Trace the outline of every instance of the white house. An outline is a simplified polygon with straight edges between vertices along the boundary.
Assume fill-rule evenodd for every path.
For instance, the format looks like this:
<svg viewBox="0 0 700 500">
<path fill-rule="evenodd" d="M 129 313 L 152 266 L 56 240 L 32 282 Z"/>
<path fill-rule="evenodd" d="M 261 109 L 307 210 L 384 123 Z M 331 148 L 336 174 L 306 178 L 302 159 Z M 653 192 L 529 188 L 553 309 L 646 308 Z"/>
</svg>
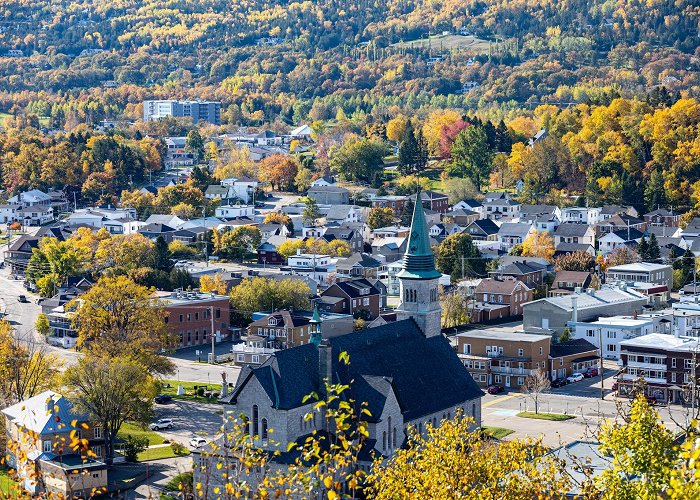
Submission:
<svg viewBox="0 0 700 500">
<path fill-rule="evenodd" d="M 282 272 L 294 275 L 303 276 L 314 280 L 322 286 L 330 286 L 335 280 L 337 268 L 336 267 L 336 260 L 327 255 L 301 253 L 300 251 L 295 255 L 288 257 L 288 265 L 282 268 Z"/>
<path fill-rule="evenodd" d="M 242 217 L 252 217 L 254 214 L 254 207 L 251 205 L 225 205 L 215 208 L 215 217 L 219 218 L 228 219 Z"/>
<path fill-rule="evenodd" d="M 591 322 L 569 322 L 568 325 L 570 329 L 572 338 L 578 339 L 582 338 L 599 348 L 602 340 L 603 349 L 602 353 L 605 358 L 618 360 L 620 357 L 620 342 L 633 338 L 649 334 L 654 332 L 654 327 L 652 319 L 637 319 L 621 316 L 616 316 L 612 317 L 607 317 Z"/>
<path fill-rule="evenodd" d="M 166 137 L 163 139 L 166 146 L 166 154 L 163 160 L 165 168 L 171 168 L 181 166 L 192 166 L 195 162 L 195 158 L 193 152 L 187 151 L 186 144 L 186 137 Z"/>
<path fill-rule="evenodd" d="M 229 178 L 221 180 L 221 185 L 232 188 L 233 193 L 238 199 L 242 200 L 246 204 L 254 201 L 255 192 L 259 186 L 259 181 L 245 176 L 238 178 Z M 231 197 L 231 190 L 229 190 L 229 197 Z"/>
<path fill-rule="evenodd" d="M 302 125 L 290 131 L 289 134 L 290 138 L 295 139 L 308 141 L 312 138 L 313 131 L 309 125 Z"/>
<path fill-rule="evenodd" d="M 335 181 L 333 177 L 328 175 L 319 178 L 312 181 L 310 185 L 311 187 L 330 186 L 335 185 Z"/>
<path fill-rule="evenodd" d="M 17 204 L 23 207 L 35 206 L 37 205 L 50 206 L 52 200 L 49 195 L 37 189 L 34 189 L 15 195 L 8 200 L 8 204 Z"/>
<path fill-rule="evenodd" d="M 614 251 L 615 249 L 628 243 L 635 242 L 639 243 L 642 237 L 642 233 L 636 229 L 630 228 L 631 229 L 611 232 L 607 233 L 599 239 L 599 249 L 604 256 Z"/>
<path fill-rule="evenodd" d="M 53 221 L 54 217 L 53 207 L 41 205 L 34 205 L 21 208 L 17 211 L 18 220 L 22 221 L 23 225 L 28 226 L 38 226 Z"/>
<path fill-rule="evenodd" d="M 21 205 L 17 204 L 7 204 L 3 205 L 0 205 L 0 222 L 5 223 L 10 223 L 18 221 L 17 211 L 21 209 Z"/>
</svg>

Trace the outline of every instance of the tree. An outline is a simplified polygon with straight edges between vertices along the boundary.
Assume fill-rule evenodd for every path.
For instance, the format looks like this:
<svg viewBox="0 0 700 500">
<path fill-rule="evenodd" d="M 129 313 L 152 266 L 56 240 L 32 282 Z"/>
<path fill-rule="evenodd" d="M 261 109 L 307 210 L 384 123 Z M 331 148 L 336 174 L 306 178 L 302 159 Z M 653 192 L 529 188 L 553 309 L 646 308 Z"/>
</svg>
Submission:
<svg viewBox="0 0 700 500">
<path fill-rule="evenodd" d="M 399 148 L 398 155 L 398 165 L 399 171 L 403 174 L 408 174 L 416 170 L 418 155 L 418 145 L 412 124 L 409 121 L 405 129 Z"/>
<path fill-rule="evenodd" d="M 453 281 L 469 276 L 482 276 L 485 271 L 485 264 L 480 252 L 473 242 L 470 235 L 463 233 L 456 233 L 445 238 L 440 245 L 437 252 L 436 264 L 436 268 L 445 274 L 449 274 Z"/>
<path fill-rule="evenodd" d="M 186 143 L 185 147 L 186 151 L 193 153 L 197 162 L 204 156 L 204 142 L 197 128 L 193 130 L 189 131 L 186 138 Z"/>
<path fill-rule="evenodd" d="M 158 236 L 155 241 L 152 251 L 152 255 L 150 261 L 150 266 L 156 270 L 168 272 L 172 269 L 173 265 L 169 248 L 167 243 L 162 236 Z"/>
<path fill-rule="evenodd" d="M 315 199 L 307 197 L 306 196 L 303 200 L 305 204 L 302 215 L 302 220 L 305 225 L 312 227 L 316 225 L 316 221 L 321 215 L 317 204 Z"/>
<path fill-rule="evenodd" d="M 593 257 L 587 252 L 581 250 L 561 255 L 555 259 L 555 266 L 557 271 L 576 271 L 583 272 L 592 270 L 594 268 L 595 264 Z"/>
<path fill-rule="evenodd" d="M 278 190 L 291 190 L 300 167 L 298 160 L 294 157 L 283 154 L 275 154 L 263 159 L 259 164 L 259 171 L 262 179 L 270 183 L 273 188 L 276 184 Z"/>
<path fill-rule="evenodd" d="M 653 232 L 650 237 L 647 252 L 647 256 L 646 260 L 653 263 L 657 263 L 661 261 L 661 254 L 660 249 L 657 238 Z"/>
<path fill-rule="evenodd" d="M 539 410 L 539 402 L 540 396 L 550 390 L 551 385 L 546 373 L 543 369 L 539 369 L 526 377 L 522 388 L 524 393 L 528 396 L 532 398 L 535 406 L 535 413 L 537 414 Z"/>
<path fill-rule="evenodd" d="M 458 293 L 447 293 L 440 296 L 440 303 L 442 308 L 441 321 L 442 328 L 452 328 L 464 325 L 470 323 L 470 314 L 465 297 Z"/>
<path fill-rule="evenodd" d="M 166 313 L 162 302 L 153 296 L 155 290 L 141 286 L 125 276 L 102 277 L 95 285 L 77 299 L 68 303 L 67 310 L 75 310 L 72 320 L 72 324 L 78 334 L 77 345 L 88 352 L 116 358 L 126 352 L 130 353 L 132 359 L 137 360 L 152 373 L 166 374 L 173 371 L 172 363 L 160 353 L 162 349 L 170 348 L 174 343 L 165 322 Z"/>
<path fill-rule="evenodd" d="M 298 192 L 304 192 L 308 190 L 311 185 L 313 178 L 313 172 L 308 168 L 304 167 L 300 167 L 294 179 L 294 184 L 296 187 Z"/>
<path fill-rule="evenodd" d="M 181 202 L 171 208 L 170 213 L 182 219 L 187 220 L 194 218 L 198 214 L 198 209 L 193 206 L 183 202 Z"/>
<path fill-rule="evenodd" d="M 411 426 L 408 431 L 408 447 L 397 449 L 391 458 L 378 458 L 368 479 L 369 486 L 368 497 L 378 500 L 405 498 L 445 499 L 450 498 L 475 498 L 523 499 L 556 497 L 558 492 L 566 492 L 570 484 L 563 462 L 557 460 L 540 441 L 522 440 L 503 441 L 495 443 L 485 437 L 482 433 L 474 432 L 474 421 L 462 415 L 458 415 L 452 419 L 443 420 L 438 427 L 428 422 L 423 431 Z"/>
<path fill-rule="evenodd" d="M 231 290 L 231 302 L 234 309 L 245 319 L 251 319 L 252 312 L 291 308 L 301 310 L 307 309 L 311 306 L 309 301 L 310 289 L 303 281 L 297 278 L 291 278 L 278 280 L 257 277 L 250 279 L 246 279 Z"/>
<path fill-rule="evenodd" d="M 383 167 L 383 159 L 388 153 L 386 144 L 377 141 L 366 139 L 351 139 L 338 148 L 331 156 L 331 168 L 345 179 L 355 181 L 376 182 L 377 178 Z"/>
<path fill-rule="evenodd" d="M 624 245 L 621 245 L 616 248 L 605 258 L 603 266 L 603 271 L 611 267 L 621 265 L 640 262 L 640 257 L 635 251 Z"/>
<path fill-rule="evenodd" d="M 47 350 L 45 344 L 37 341 L 28 333 L 21 337 L 17 332 L 13 332 L 12 326 L 6 321 L 0 321 L 0 400 L 7 406 L 34 396 L 46 390 L 57 388 L 59 371 L 62 367 L 62 363 L 56 355 Z"/>
<path fill-rule="evenodd" d="M 549 234 L 547 231 L 541 231 L 535 230 L 527 236 L 523 242 L 523 250 L 522 255 L 525 256 L 543 258 L 550 262 L 552 262 L 555 250 L 553 238 Z"/>
<path fill-rule="evenodd" d="M 660 422 L 658 414 L 647 402 L 642 393 L 636 396 L 628 413 L 621 420 L 605 421 L 599 434 L 600 452 L 604 455 L 612 457 L 612 467 L 604 469 L 595 480 L 596 486 L 605 493 L 605 498 L 625 499 L 656 498 L 669 484 L 669 471 L 675 468 L 677 463 L 677 453 L 674 446 L 674 434 Z"/>
<path fill-rule="evenodd" d="M 369 212 L 367 219 L 368 226 L 373 230 L 384 227 L 391 226 L 395 222 L 395 217 L 393 209 L 388 207 L 384 208 L 380 207 L 374 207 Z"/>
<path fill-rule="evenodd" d="M 652 211 L 667 206 L 667 199 L 666 199 L 663 175 L 660 168 L 656 168 L 652 172 L 646 185 L 644 192 L 644 200 L 647 210 Z"/>
<path fill-rule="evenodd" d="M 400 195 L 411 195 L 420 190 L 426 190 L 430 189 L 430 183 L 429 179 L 412 174 L 399 177 L 395 183 L 395 194 Z"/>
<path fill-rule="evenodd" d="M 70 367 L 65 372 L 63 381 L 68 393 L 68 397 L 74 404 L 77 411 L 89 415 L 94 421 L 98 422 L 104 437 L 106 463 L 111 464 L 114 456 L 114 443 L 121 426 L 127 421 L 145 424 L 153 417 L 152 400 L 157 393 L 156 385 L 148 371 L 141 363 L 123 355 L 112 356 L 89 353 L 79 359 L 77 364 Z M 127 347 L 123 352 L 129 352 Z"/>
<path fill-rule="evenodd" d="M 389 121 L 386 126 L 386 134 L 388 139 L 396 143 L 399 143 L 405 135 L 405 132 L 409 124 L 409 119 L 404 115 L 399 115 Z"/>
<path fill-rule="evenodd" d="M 487 138 L 485 133 L 481 127 L 472 126 L 466 128 L 458 134 L 452 147 L 452 170 L 462 176 L 470 179 L 478 192 L 488 179 L 491 167 L 492 158 L 492 154 L 489 148 Z"/>
<path fill-rule="evenodd" d="M 412 199 L 408 199 L 405 203 L 400 216 L 400 223 L 402 226 L 409 227 L 411 226 L 413 213 L 415 208 L 415 204 Z"/>
<path fill-rule="evenodd" d="M 251 254 L 256 252 L 261 243 L 262 236 L 258 227 L 254 226 L 240 226 L 235 228 L 224 231 L 220 233 L 220 238 L 214 243 L 214 252 L 219 255 L 224 257 L 242 260 Z M 215 228 L 214 234 L 219 233 Z"/>
<path fill-rule="evenodd" d="M 297 250 L 304 250 L 306 247 L 306 242 L 302 239 L 287 239 L 280 244 L 276 252 L 285 258 L 286 258 L 297 253 Z"/>
<path fill-rule="evenodd" d="M 44 337 L 48 336 L 51 332 L 51 330 L 47 316 L 43 313 L 40 313 L 37 317 L 37 319 L 34 326 L 37 333 Z"/>
<path fill-rule="evenodd" d="M 645 236 L 643 235 L 638 245 L 636 250 L 639 256 L 642 261 L 647 261 L 648 259 L 648 244 Z"/>
<path fill-rule="evenodd" d="M 210 275 L 203 275 L 200 279 L 200 283 L 199 287 L 201 292 L 208 293 L 213 292 L 224 296 L 227 292 L 227 285 L 220 274 L 216 273 L 213 277 Z"/>
<path fill-rule="evenodd" d="M 263 221 L 264 224 L 274 223 L 284 225 L 291 234 L 295 233 L 294 232 L 294 225 L 292 219 L 288 215 L 281 212 L 269 212 L 265 217 Z"/>
<path fill-rule="evenodd" d="M 477 196 L 478 192 L 473 183 L 470 179 L 460 178 L 451 178 L 443 182 L 443 187 L 442 191 L 448 196 L 448 200 L 451 205 L 453 205 L 465 199 L 472 199 Z"/>
</svg>

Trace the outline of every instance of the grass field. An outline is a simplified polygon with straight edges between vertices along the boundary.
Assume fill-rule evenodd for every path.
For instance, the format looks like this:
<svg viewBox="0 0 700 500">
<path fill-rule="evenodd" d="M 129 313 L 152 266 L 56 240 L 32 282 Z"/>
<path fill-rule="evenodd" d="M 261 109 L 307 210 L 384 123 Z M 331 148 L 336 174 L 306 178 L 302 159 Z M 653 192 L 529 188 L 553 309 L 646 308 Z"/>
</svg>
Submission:
<svg viewBox="0 0 700 500">
<path fill-rule="evenodd" d="M 429 48 L 437 49 L 441 48 L 445 50 L 457 49 L 473 51 L 475 53 L 488 53 L 489 47 L 489 41 L 481 39 L 471 36 L 467 36 L 452 34 L 448 35 L 438 35 L 432 36 L 428 39 L 422 39 L 410 41 L 406 41 L 393 44 L 391 46 L 397 48 Z"/>
<path fill-rule="evenodd" d="M 519 417 L 525 418 L 545 420 L 554 421 L 561 421 L 570 420 L 576 417 L 573 415 L 558 414 L 550 413 L 545 413 L 525 412 L 521 412 L 516 415 Z"/>
<path fill-rule="evenodd" d="M 507 436 L 515 432 L 514 430 L 509 429 L 501 427 L 489 426 L 483 426 L 482 429 L 484 433 L 496 439 L 502 439 Z"/>
<path fill-rule="evenodd" d="M 178 456 L 174 452 L 171 446 L 161 446 L 153 448 L 149 448 L 142 452 L 138 454 L 137 459 L 139 462 L 169 458 Z M 181 454 L 180 456 L 189 455 L 189 450 L 186 450 L 186 453 Z"/>
<path fill-rule="evenodd" d="M 124 438 L 128 435 L 131 435 L 135 437 L 144 437 L 148 439 L 149 445 L 153 445 L 162 444 L 164 440 L 162 436 L 147 428 L 143 429 L 139 425 L 132 423 L 126 423 L 122 425 L 117 437 Z"/>
<path fill-rule="evenodd" d="M 16 494 L 16 490 L 15 486 L 17 483 L 11 479 L 8 475 L 8 471 L 4 468 L 0 468 L 0 493 L 4 497 L 14 497 L 14 494 Z"/>
<path fill-rule="evenodd" d="M 221 384 L 209 384 L 209 385 L 199 382 L 194 382 L 171 380 L 163 380 L 162 382 L 164 385 L 161 390 L 161 394 L 166 394 L 171 396 L 175 399 L 204 402 L 211 402 L 212 398 L 201 397 L 196 395 L 196 387 L 205 387 L 205 391 L 210 390 L 217 391 L 217 392 L 221 390 Z M 185 395 L 176 395 L 178 384 L 183 385 L 185 391 Z"/>
</svg>

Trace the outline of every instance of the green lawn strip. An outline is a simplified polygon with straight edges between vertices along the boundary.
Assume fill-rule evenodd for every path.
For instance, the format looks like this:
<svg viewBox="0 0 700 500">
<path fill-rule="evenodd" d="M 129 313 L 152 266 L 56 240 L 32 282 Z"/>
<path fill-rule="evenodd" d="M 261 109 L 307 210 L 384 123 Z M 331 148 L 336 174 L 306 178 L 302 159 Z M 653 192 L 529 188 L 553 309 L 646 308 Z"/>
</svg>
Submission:
<svg viewBox="0 0 700 500">
<path fill-rule="evenodd" d="M 0 466 L 0 492 L 3 497 L 13 497 L 17 494 L 18 490 L 17 482 L 10 478 L 7 468 Z"/>
<path fill-rule="evenodd" d="M 562 421 L 569 420 L 575 418 L 575 415 L 561 414 L 547 413 L 539 412 L 541 413 L 529 412 L 521 412 L 517 414 L 518 417 L 536 419 L 554 421 Z"/>
<path fill-rule="evenodd" d="M 171 458 L 178 456 L 182 456 L 189 455 L 190 451 L 186 450 L 181 455 L 177 455 L 173 450 L 171 446 L 159 446 L 157 447 L 149 448 L 142 452 L 138 454 L 137 459 L 139 462 L 162 459 Z"/>
<path fill-rule="evenodd" d="M 168 395 L 176 399 L 203 402 L 209 402 L 216 401 L 216 398 L 208 398 L 196 395 L 196 388 L 203 387 L 207 391 L 221 392 L 221 384 L 208 384 L 201 382 L 195 382 L 171 380 L 166 379 L 161 381 L 162 383 L 161 393 Z M 185 395 L 177 395 L 177 388 L 178 384 L 182 385 L 185 391 Z"/>
<path fill-rule="evenodd" d="M 507 436 L 515 432 L 514 430 L 509 429 L 501 427 L 491 426 L 482 426 L 482 431 L 493 438 L 498 439 L 502 439 Z"/>
<path fill-rule="evenodd" d="M 155 432 L 147 428 L 142 428 L 137 424 L 128 422 L 123 424 L 118 433 L 118 437 L 124 438 L 128 435 L 136 437 L 144 437 L 148 439 L 149 445 L 154 445 L 161 444 L 165 441 L 163 437 Z"/>
</svg>

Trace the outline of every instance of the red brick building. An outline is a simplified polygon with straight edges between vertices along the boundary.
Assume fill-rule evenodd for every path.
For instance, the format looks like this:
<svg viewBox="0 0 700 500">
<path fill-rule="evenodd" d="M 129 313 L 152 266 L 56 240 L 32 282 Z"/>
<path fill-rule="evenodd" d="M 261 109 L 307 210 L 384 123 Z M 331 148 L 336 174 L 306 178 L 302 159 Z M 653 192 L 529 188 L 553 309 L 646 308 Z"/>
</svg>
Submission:
<svg viewBox="0 0 700 500">
<path fill-rule="evenodd" d="M 523 314 L 522 304 L 533 300 L 534 290 L 530 288 L 521 281 L 513 277 L 507 276 L 501 277 L 482 279 L 475 291 L 474 297 L 476 301 L 494 305 L 503 305 L 508 306 L 508 316 L 518 316 Z"/>
<path fill-rule="evenodd" d="M 378 317 L 380 312 L 381 296 L 381 292 L 371 283 L 365 279 L 358 279 L 354 280 L 337 282 L 322 293 L 318 308 L 324 311 L 351 315 L 354 317 L 360 317 L 367 320 L 372 320 Z"/>
<path fill-rule="evenodd" d="M 196 291 L 185 291 L 177 290 L 170 293 L 161 294 L 159 298 L 164 301 L 167 314 L 165 321 L 176 340 L 176 348 L 207 344 L 211 344 L 212 323 L 213 319 L 213 329 L 217 342 L 230 339 L 231 332 L 230 328 L 230 302 L 228 296 L 211 293 L 204 293 Z"/>
</svg>

